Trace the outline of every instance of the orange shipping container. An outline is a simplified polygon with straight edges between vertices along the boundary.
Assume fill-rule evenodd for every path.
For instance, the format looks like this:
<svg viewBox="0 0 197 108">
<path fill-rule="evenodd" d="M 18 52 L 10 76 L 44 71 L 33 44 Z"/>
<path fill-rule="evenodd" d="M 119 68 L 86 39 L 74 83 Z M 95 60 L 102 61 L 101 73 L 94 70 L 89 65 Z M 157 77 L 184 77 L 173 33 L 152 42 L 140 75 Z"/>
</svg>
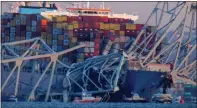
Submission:
<svg viewBox="0 0 197 108">
<path fill-rule="evenodd" d="M 125 36 L 125 31 L 120 31 L 120 36 Z"/>
<path fill-rule="evenodd" d="M 47 25 L 47 20 L 44 20 L 44 18 L 41 22 L 42 25 Z"/>
</svg>

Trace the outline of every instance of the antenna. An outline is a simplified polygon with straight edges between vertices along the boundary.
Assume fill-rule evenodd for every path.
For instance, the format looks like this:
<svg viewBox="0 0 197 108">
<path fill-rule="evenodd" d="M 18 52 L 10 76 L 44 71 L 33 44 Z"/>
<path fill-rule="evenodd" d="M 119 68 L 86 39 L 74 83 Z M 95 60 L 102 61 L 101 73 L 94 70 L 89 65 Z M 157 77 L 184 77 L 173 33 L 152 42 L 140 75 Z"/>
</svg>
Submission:
<svg viewBox="0 0 197 108">
<path fill-rule="evenodd" d="M 103 10 L 104 8 L 104 0 L 103 2 Z"/>
</svg>

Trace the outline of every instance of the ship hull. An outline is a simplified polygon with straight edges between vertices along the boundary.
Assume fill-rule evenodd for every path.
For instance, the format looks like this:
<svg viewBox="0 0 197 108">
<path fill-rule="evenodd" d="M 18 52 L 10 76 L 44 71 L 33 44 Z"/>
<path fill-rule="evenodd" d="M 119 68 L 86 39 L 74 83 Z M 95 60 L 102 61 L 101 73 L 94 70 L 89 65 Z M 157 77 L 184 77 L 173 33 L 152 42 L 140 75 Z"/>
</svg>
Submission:
<svg viewBox="0 0 197 108">
<path fill-rule="evenodd" d="M 141 97 L 146 99 L 150 99 L 151 95 L 157 91 L 162 85 L 162 80 L 165 78 L 161 77 L 168 73 L 164 72 L 148 71 L 141 71 L 143 70 L 138 71 L 132 70 L 128 70 L 126 78 L 123 89 L 124 92 L 130 94 L 132 91 L 132 93 L 136 93 Z"/>
</svg>

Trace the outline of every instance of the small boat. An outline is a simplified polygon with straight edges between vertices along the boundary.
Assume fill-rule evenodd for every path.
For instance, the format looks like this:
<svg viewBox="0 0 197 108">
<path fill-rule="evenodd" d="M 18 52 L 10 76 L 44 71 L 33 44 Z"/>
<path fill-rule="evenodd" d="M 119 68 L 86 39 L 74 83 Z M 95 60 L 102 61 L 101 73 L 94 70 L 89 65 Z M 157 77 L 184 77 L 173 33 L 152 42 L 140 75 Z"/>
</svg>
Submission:
<svg viewBox="0 0 197 108">
<path fill-rule="evenodd" d="M 124 97 L 123 100 L 125 102 L 138 103 L 144 103 L 149 102 L 145 99 L 144 98 L 140 98 L 138 94 L 133 94 L 133 96 L 131 97 Z"/>
<path fill-rule="evenodd" d="M 88 95 L 84 95 L 83 94 L 82 99 L 79 99 L 77 96 L 74 101 L 74 102 L 79 103 L 87 103 L 96 102 L 100 102 L 101 98 L 102 97 L 96 97 L 96 98 L 92 96 L 90 95 L 92 94 L 86 94 Z"/>
</svg>

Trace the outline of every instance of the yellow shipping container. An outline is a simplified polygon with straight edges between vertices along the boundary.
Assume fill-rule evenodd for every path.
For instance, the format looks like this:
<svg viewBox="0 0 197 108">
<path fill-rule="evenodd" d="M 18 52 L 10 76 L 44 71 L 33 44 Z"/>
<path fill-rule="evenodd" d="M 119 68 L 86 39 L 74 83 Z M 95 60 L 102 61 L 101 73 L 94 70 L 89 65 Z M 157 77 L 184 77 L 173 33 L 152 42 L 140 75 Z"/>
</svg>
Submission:
<svg viewBox="0 0 197 108">
<path fill-rule="evenodd" d="M 114 27 L 115 25 L 114 30 L 120 30 L 120 24 L 115 24 Z"/>
<path fill-rule="evenodd" d="M 79 27 L 78 23 L 74 23 L 74 27 L 72 28 L 76 29 L 74 28 L 79 28 Z"/>
<path fill-rule="evenodd" d="M 25 20 L 21 20 L 21 24 L 24 25 L 26 25 L 26 21 Z"/>
<path fill-rule="evenodd" d="M 56 23 L 56 28 L 63 28 L 63 24 L 61 23 Z"/>
<path fill-rule="evenodd" d="M 51 15 L 47 15 L 48 20 L 49 19 L 52 19 L 52 16 Z"/>
<path fill-rule="evenodd" d="M 105 24 L 104 26 L 104 30 L 109 30 L 110 28 L 109 24 Z"/>
<path fill-rule="evenodd" d="M 62 35 L 58 35 L 58 40 L 64 40 L 64 36 Z"/>
<path fill-rule="evenodd" d="M 109 24 L 110 28 L 110 30 L 115 30 L 115 24 Z"/>
<path fill-rule="evenodd" d="M 45 38 L 42 39 L 46 42 L 48 40 Z"/>
<path fill-rule="evenodd" d="M 10 21 L 10 26 L 13 27 L 14 25 L 14 21 L 12 21 L 14 20 Z"/>
<path fill-rule="evenodd" d="M 15 19 L 18 20 L 20 20 L 20 15 L 16 15 Z"/>
<path fill-rule="evenodd" d="M 55 16 L 54 16 L 51 18 L 53 19 L 51 20 L 56 22 L 57 21 L 57 17 Z"/>
<path fill-rule="evenodd" d="M 62 17 L 60 16 L 57 17 L 57 22 L 62 22 Z"/>
<path fill-rule="evenodd" d="M 100 29 L 105 29 L 105 24 L 101 22 L 99 26 L 100 26 Z"/>
<path fill-rule="evenodd" d="M 73 25 L 69 24 L 67 27 L 68 30 L 73 30 Z"/>
<path fill-rule="evenodd" d="M 76 43 L 77 41 L 77 37 L 72 37 L 71 40 L 72 43 Z"/>
<path fill-rule="evenodd" d="M 26 31 L 31 31 L 31 27 L 30 26 L 26 26 Z"/>
<path fill-rule="evenodd" d="M 134 24 L 126 24 L 126 29 L 131 30 L 136 30 L 136 25 Z"/>
<path fill-rule="evenodd" d="M 67 21 L 67 16 L 62 16 L 62 21 Z"/>
<path fill-rule="evenodd" d="M 48 45 L 52 45 L 52 41 L 48 39 L 47 38 L 47 43 Z"/>
<path fill-rule="evenodd" d="M 77 62 L 83 62 L 85 60 L 83 59 L 77 59 Z"/>
<path fill-rule="evenodd" d="M 46 36 L 46 32 L 41 32 L 41 35 L 44 39 Z"/>
<path fill-rule="evenodd" d="M 125 36 L 125 31 L 120 31 L 120 36 Z"/>
</svg>

